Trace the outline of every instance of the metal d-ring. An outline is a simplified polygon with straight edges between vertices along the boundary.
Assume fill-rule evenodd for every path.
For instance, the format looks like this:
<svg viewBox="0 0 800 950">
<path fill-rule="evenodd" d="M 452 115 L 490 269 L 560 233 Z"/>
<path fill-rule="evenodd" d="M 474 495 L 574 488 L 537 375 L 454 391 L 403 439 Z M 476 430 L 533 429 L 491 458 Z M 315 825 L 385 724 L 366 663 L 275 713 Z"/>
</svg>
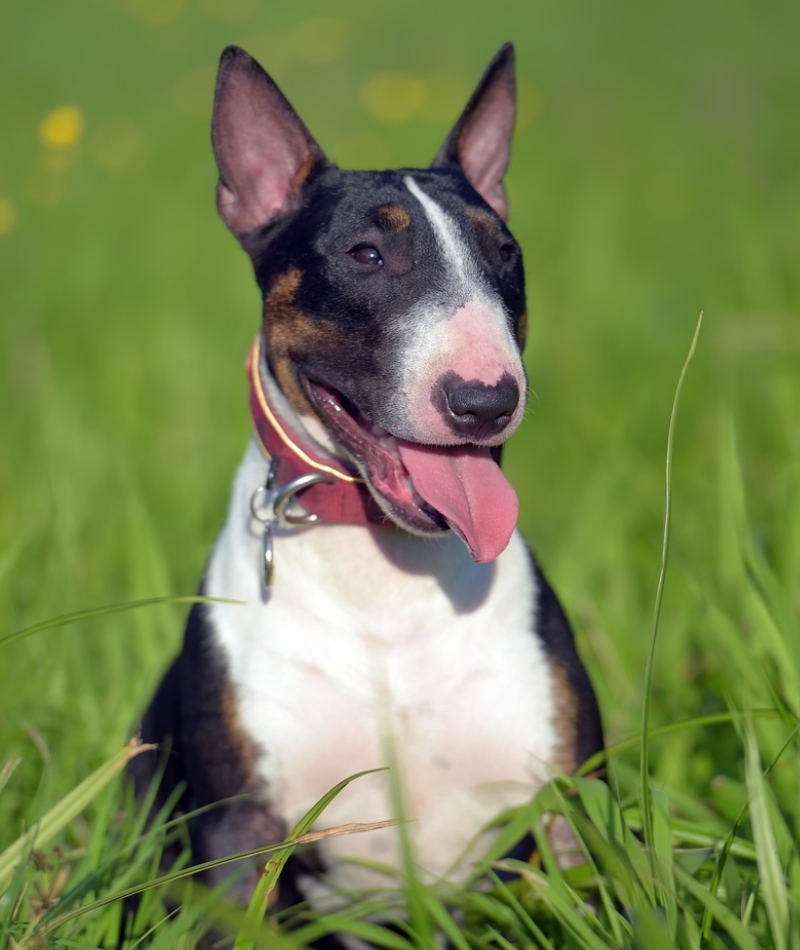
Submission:
<svg viewBox="0 0 800 950">
<path fill-rule="evenodd" d="M 301 476 L 291 481 L 281 488 L 276 490 L 277 458 L 273 457 L 265 483 L 257 488 L 253 493 L 250 500 L 250 509 L 253 519 L 263 526 L 263 556 L 262 563 L 264 587 L 267 591 L 271 586 L 274 573 L 273 523 L 277 522 L 285 526 L 312 524 L 318 520 L 317 515 L 310 513 L 303 515 L 291 514 L 287 509 L 295 494 L 312 485 L 321 482 L 331 483 L 332 479 L 327 475 L 320 473 Z M 275 492 L 271 513 L 267 507 L 265 515 L 263 508 L 259 510 L 258 500 Z"/>
<path fill-rule="evenodd" d="M 262 524 L 269 524 L 272 520 L 272 516 L 265 517 L 259 514 L 257 510 L 257 502 L 261 496 L 274 490 L 277 470 L 277 458 L 273 457 L 270 462 L 268 473 L 264 484 L 257 487 L 253 493 L 250 500 L 250 507 L 252 518 Z"/>
<path fill-rule="evenodd" d="M 250 507 L 252 518 L 263 526 L 263 549 L 262 566 L 264 587 L 268 590 L 271 586 L 274 572 L 274 552 L 272 528 L 275 519 L 271 513 L 265 516 L 257 511 L 257 501 L 264 495 L 274 490 L 277 468 L 277 458 L 272 457 L 265 484 L 257 487 L 250 498 Z"/>
<path fill-rule="evenodd" d="M 305 525 L 315 523 L 318 519 L 318 515 L 311 513 L 301 515 L 290 513 L 287 508 L 295 494 L 315 484 L 322 482 L 331 483 L 332 479 L 328 475 L 312 473 L 298 477 L 279 489 L 274 498 L 272 507 L 276 520 L 283 525 Z"/>
</svg>

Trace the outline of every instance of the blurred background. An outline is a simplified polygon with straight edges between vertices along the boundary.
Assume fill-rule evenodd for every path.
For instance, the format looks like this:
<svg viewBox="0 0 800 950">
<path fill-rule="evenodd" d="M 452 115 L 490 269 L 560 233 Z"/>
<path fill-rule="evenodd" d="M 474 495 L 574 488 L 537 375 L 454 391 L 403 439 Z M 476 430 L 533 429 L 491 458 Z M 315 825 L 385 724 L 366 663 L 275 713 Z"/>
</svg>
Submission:
<svg viewBox="0 0 800 950">
<path fill-rule="evenodd" d="M 248 261 L 216 216 L 209 125 L 216 61 L 225 44 L 242 44 L 274 76 L 332 160 L 356 168 L 427 165 L 500 43 L 516 43 L 520 83 L 519 123 L 508 181 L 512 228 L 525 249 L 531 328 L 526 360 L 533 390 L 527 420 L 506 451 L 505 466 L 522 499 L 521 525 L 565 603 L 597 689 L 611 741 L 636 732 L 660 551 L 666 428 L 675 385 L 700 310 L 706 318 L 679 414 L 674 483 L 674 534 L 654 682 L 654 721 L 662 724 L 784 689 L 779 651 L 758 645 L 763 631 L 738 595 L 742 535 L 768 566 L 793 617 L 800 607 L 800 56 L 800 5 L 790 0 L 676 0 L 668 5 L 619 0 L 336 3 L 253 0 L 5 0 L 0 9 L 0 636 L 69 611 L 160 595 L 193 594 L 225 512 L 231 477 L 249 436 L 244 359 L 261 307 Z M 66 791 L 128 738 L 163 668 L 179 646 L 184 609 L 172 606 L 138 610 L 50 630 L 0 648 L 0 766 L 19 755 L 23 761 L 1 800 L 0 846 L 29 814 L 38 787 L 45 803 Z M 661 781 L 699 797 L 719 773 L 738 769 L 738 745 L 714 731 L 679 734 L 659 745 L 654 763 Z"/>
</svg>

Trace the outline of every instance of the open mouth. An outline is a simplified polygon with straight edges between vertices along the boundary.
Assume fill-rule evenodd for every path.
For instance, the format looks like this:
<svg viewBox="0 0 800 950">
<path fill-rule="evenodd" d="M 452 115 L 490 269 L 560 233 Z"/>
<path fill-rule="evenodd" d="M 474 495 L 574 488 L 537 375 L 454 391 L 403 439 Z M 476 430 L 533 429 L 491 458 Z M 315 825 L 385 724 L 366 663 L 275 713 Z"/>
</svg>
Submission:
<svg viewBox="0 0 800 950">
<path fill-rule="evenodd" d="M 489 447 L 470 445 L 428 446 L 402 439 L 371 423 L 349 399 L 324 384 L 304 378 L 305 391 L 338 438 L 359 463 L 376 500 L 395 522 L 415 533 L 436 534 L 452 529 L 466 544 L 474 561 L 483 562 L 494 560 L 506 547 L 517 521 L 518 503 L 516 493 L 503 475 Z"/>
</svg>

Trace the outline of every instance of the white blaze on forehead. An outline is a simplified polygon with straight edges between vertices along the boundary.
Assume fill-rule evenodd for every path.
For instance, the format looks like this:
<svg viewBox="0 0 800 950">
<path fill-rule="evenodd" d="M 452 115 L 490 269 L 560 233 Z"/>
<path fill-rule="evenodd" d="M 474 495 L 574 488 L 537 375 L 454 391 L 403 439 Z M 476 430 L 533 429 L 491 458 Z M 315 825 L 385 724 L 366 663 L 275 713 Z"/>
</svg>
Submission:
<svg viewBox="0 0 800 950">
<path fill-rule="evenodd" d="M 483 280 L 477 262 L 456 223 L 437 202 L 427 195 L 410 175 L 403 178 L 407 188 L 420 204 L 432 228 L 446 267 L 452 292 L 452 302 L 425 298 L 412 312 L 412 335 L 403 352 L 401 371 L 409 424 L 401 434 L 404 438 L 429 444 L 455 444 L 464 440 L 448 428 L 433 396 L 437 381 L 450 371 L 463 379 L 494 386 L 507 374 L 516 380 L 520 394 L 520 402 L 502 438 L 510 434 L 523 417 L 526 388 L 526 381 L 517 345 L 512 334 L 506 309 L 500 298 Z"/>
<path fill-rule="evenodd" d="M 439 244 L 450 266 L 462 283 L 466 285 L 471 284 L 480 286 L 480 280 L 475 271 L 469 249 L 450 218 L 438 204 L 423 192 L 411 176 L 406 176 L 404 180 L 409 190 L 421 204 L 433 229 Z"/>
</svg>

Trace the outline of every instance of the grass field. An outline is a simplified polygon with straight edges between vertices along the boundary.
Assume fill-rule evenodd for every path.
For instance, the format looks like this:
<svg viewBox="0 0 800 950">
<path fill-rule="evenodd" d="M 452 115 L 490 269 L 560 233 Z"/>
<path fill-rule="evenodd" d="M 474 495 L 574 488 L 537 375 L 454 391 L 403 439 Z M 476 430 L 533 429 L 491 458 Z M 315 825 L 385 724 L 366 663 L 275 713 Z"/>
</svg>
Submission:
<svg viewBox="0 0 800 950">
<path fill-rule="evenodd" d="M 246 259 L 215 216 L 208 128 L 215 62 L 224 44 L 243 44 L 273 73 L 332 159 L 355 168 L 421 165 L 430 160 L 493 51 L 507 38 L 516 43 L 521 81 L 520 121 L 509 179 L 512 227 L 525 249 L 532 330 L 526 360 L 535 397 L 504 464 L 521 498 L 521 524 L 566 605 L 596 688 L 611 746 L 639 732 L 662 544 L 667 426 L 676 383 L 701 309 L 705 320 L 681 398 L 674 447 L 672 540 L 653 668 L 650 726 L 675 727 L 649 744 L 653 827 L 645 820 L 646 850 L 637 842 L 643 816 L 639 742 L 610 756 L 610 793 L 588 779 L 566 798 L 552 788 L 535 807 L 567 810 L 597 862 L 570 878 L 527 869 L 521 882 L 486 893 L 434 893 L 406 880 L 411 924 L 399 933 L 362 932 L 387 946 L 431 946 L 434 921 L 460 947 L 800 948 L 800 240 L 799 5 L 783 0 L 761 7 L 739 0 L 642 4 L 633 0 L 477 3 L 270 3 L 263 0 L 7 0 L 0 8 L 0 770 L 0 851 L 57 807 L 39 858 L 0 883 L 0 946 L 115 946 L 119 902 L 59 923 L 56 915 L 154 876 L 161 837 L 142 835 L 118 781 L 83 789 L 69 810 L 62 800 L 123 746 L 180 637 L 185 605 L 168 604 L 102 615 L 4 642 L 15 631 L 77 610 L 193 593 L 226 507 L 230 478 L 249 434 L 243 359 L 258 324 L 258 297 Z M 193 892 L 181 913 L 159 926 L 165 886 L 146 899 L 140 916 L 163 946 L 192 946 L 201 908 L 238 927 L 213 896 Z M 269 931 L 268 946 L 295 945 L 298 940 Z M 374 905 L 361 901 L 350 915 L 360 921 Z"/>
</svg>

